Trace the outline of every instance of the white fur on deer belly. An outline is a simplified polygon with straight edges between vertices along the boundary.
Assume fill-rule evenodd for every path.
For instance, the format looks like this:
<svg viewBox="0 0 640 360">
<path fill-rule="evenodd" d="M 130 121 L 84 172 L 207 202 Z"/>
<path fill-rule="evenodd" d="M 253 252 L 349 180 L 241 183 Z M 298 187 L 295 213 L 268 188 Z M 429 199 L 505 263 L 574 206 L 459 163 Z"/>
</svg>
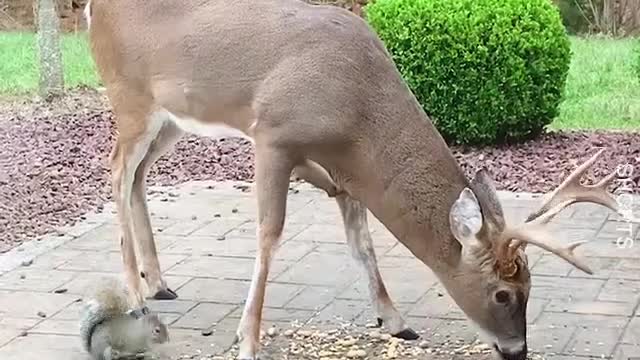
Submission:
<svg viewBox="0 0 640 360">
<path fill-rule="evenodd" d="M 248 136 L 242 131 L 221 123 L 212 124 L 203 122 L 193 118 L 185 117 L 179 117 L 170 112 L 165 110 L 169 117 L 169 119 L 181 129 L 186 132 L 202 136 L 217 138 L 228 138 L 232 137 L 245 139 L 253 142 L 252 138 Z"/>
</svg>

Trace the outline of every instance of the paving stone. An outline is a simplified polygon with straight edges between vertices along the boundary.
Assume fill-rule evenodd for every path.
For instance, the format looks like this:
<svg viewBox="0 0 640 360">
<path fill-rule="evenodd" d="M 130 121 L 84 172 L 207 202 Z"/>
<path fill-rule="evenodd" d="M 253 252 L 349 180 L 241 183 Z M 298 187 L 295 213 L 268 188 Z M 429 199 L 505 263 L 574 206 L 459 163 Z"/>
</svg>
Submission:
<svg viewBox="0 0 640 360">
<path fill-rule="evenodd" d="M 166 273 L 170 275 L 219 278 L 245 280 L 251 280 L 255 259 L 208 256 L 194 256 L 186 259 L 175 266 L 169 269 Z M 272 280 L 278 276 L 285 269 L 291 264 L 281 260 L 274 260 L 270 266 L 269 279 Z"/>
<path fill-rule="evenodd" d="M 579 207 L 575 207 L 575 210 L 570 220 L 580 220 L 589 221 L 595 219 L 603 219 L 610 215 L 612 212 L 611 210 L 603 206 L 595 204 L 587 203 L 581 203 Z"/>
<path fill-rule="evenodd" d="M 6 345 L 0 348 L 0 359 L 7 360 L 41 360 L 45 359 L 52 360 L 64 359 L 67 360 L 87 360 L 86 354 L 83 353 L 79 339 L 75 336 L 46 334 L 32 334 L 30 335 L 16 338 Z"/>
<path fill-rule="evenodd" d="M 408 326 L 419 333 L 423 340 L 429 341 L 434 337 L 436 333 L 436 329 L 443 323 L 447 321 L 447 320 L 424 317 L 409 316 L 405 318 Z"/>
<path fill-rule="evenodd" d="M 531 273 L 534 275 L 561 276 L 564 277 L 569 275 L 574 266 L 568 263 L 564 260 L 555 255 L 551 254 L 544 254 L 539 258 L 531 268 Z"/>
<path fill-rule="evenodd" d="M 27 319 L 39 319 L 38 312 L 43 312 L 50 316 L 61 310 L 73 302 L 77 300 L 77 296 L 65 294 L 42 293 L 10 291 L 0 291 L 0 308 L 7 313 Z"/>
<path fill-rule="evenodd" d="M 22 332 L 22 330 L 6 328 L 0 326 L 0 348 L 4 345 L 20 335 Z"/>
<path fill-rule="evenodd" d="M 633 345 L 622 344 L 618 348 L 612 360 L 635 360 L 640 359 L 640 345 Z"/>
<path fill-rule="evenodd" d="M 208 255 L 231 257 L 241 257 L 253 259 L 257 256 L 257 240 L 255 236 L 250 238 L 235 237 L 230 235 L 225 236 L 224 239 L 208 236 L 196 236 L 192 235 L 187 237 L 181 238 L 166 248 L 162 253 L 179 254 L 188 254 L 197 256 Z M 274 259 L 296 261 L 298 260 L 314 249 L 314 245 L 309 243 L 301 242 L 292 242 L 288 241 L 280 245 L 275 252 Z"/>
<path fill-rule="evenodd" d="M 455 303 L 448 293 L 443 289 L 441 285 L 439 285 L 429 290 L 423 298 L 409 311 L 408 316 L 414 316 L 427 317 L 449 319 L 466 319 L 466 316 Z"/>
<path fill-rule="evenodd" d="M 233 239 L 239 238 L 252 239 L 256 242 L 257 232 L 257 223 L 254 221 L 248 221 L 230 231 L 227 235 L 228 238 Z M 308 224 L 285 223 L 283 230 L 283 233 L 281 237 L 281 244 L 293 238 L 309 227 Z"/>
<path fill-rule="evenodd" d="M 262 318 L 264 322 L 287 323 L 297 322 L 300 323 L 304 323 L 312 317 L 314 316 L 315 312 L 306 310 L 283 308 L 275 308 L 264 306 L 263 311 Z M 229 315 L 229 319 L 240 319 L 244 308 L 239 307 Z"/>
<path fill-rule="evenodd" d="M 76 271 L 99 272 L 118 274 L 122 272 L 123 263 L 122 262 L 120 252 L 96 252 L 88 251 L 72 258 L 58 268 L 62 270 Z M 161 253 L 159 256 L 159 261 L 163 269 L 169 268 L 188 257 L 184 255 L 166 254 Z"/>
<path fill-rule="evenodd" d="M 363 301 L 337 299 L 319 312 L 313 319 L 313 323 L 329 323 L 352 322 L 369 306 L 369 302 Z"/>
<path fill-rule="evenodd" d="M 569 342 L 576 329 L 572 326 L 559 326 L 543 324 L 533 324 L 527 329 L 528 345 L 532 350 L 548 353 L 561 353 Z"/>
<path fill-rule="evenodd" d="M 631 222 L 621 221 L 607 221 L 599 231 L 597 235 L 598 239 L 604 239 L 616 241 L 622 237 L 635 238 L 638 233 L 638 229 L 640 228 L 640 224 Z"/>
<path fill-rule="evenodd" d="M 545 310 L 551 300 L 534 298 L 530 297 L 528 301 L 527 312 L 527 321 L 529 325 L 535 323 Z"/>
<path fill-rule="evenodd" d="M 179 299 L 173 300 L 155 300 L 151 299 L 147 301 L 147 304 L 152 311 L 163 313 L 169 313 L 184 314 L 196 306 L 198 303 L 194 301 L 185 300 L 181 293 Z"/>
<path fill-rule="evenodd" d="M 21 268 L 4 275 L 0 277 L 0 289 L 5 290 L 17 290 L 28 291 L 47 292 L 52 291 L 60 287 L 72 279 L 76 274 L 73 272 L 54 270 L 43 271 L 39 269 L 25 268 Z"/>
<path fill-rule="evenodd" d="M 156 351 L 160 359 L 178 359 L 185 354 L 192 354 L 196 353 L 218 355 L 223 353 L 231 347 L 234 341 L 235 333 L 226 331 L 217 331 L 217 328 L 213 328 L 214 332 L 209 336 L 205 337 L 201 335 L 201 330 L 171 328 L 170 333 L 171 341 L 165 346 L 158 347 Z"/>
<path fill-rule="evenodd" d="M 338 224 L 312 224 L 304 229 L 293 237 L 292 237 L 291 241 L 302 241 L 316 243 L 346 244 L 346 237 L 344 228 L 341 222 Z M 374 231 L 370 230 L 373 244 L 375 248 L 384 249 L 388 249 L 396 244 L 397 240 L 389 235 L 390 234 L 380 231 Z"/>
<path fill-rule="evenodd" d="M 209 221 L 209 222 L 192 233 L 190 234 L 196 236 L 201 236 L 216 237 L 224 235 L 230 232 L 235 229 L 249 220 L 243 217 L 222 217 L 218 218 L 215 218 Z"/>
<path fill-rule="evenodd" d="M 622 316 L 632 316 L 636 305 L 631 303 L 596 301 L 581 301 L 579 300 L 570 302 L 554 299 L 549 304 L 546 308 L 546 311 L 555 312 L 563 312 L 579 314 L 615 315 Z"/>
<path fill-rule="evenodd" d="M 305 286 L 302 291 L 287 303 L 286 306 L 290 308 L 308 310 L 319 310 L 331 303 L 340 291 L 340 289 L 333 287 L 311 286 Z"/>
<path fill-rule="evenodd" d="M 205 219 L 201 219 L 196 216 L 195 217 L 184 221 L 179 221 L 168 227 L 162 232 L 165 235 L 170 235 L 182 237 L 186 236 L 191 234 L 197 230 L 202 228 L 208 224 L 212 220 L 209 218 Z"/>
<path fill-rule="evenodd" d="M 610 278 L 621 279 L 636 280 L 640 280 L 640 263 L 639 259 L 621 259 L 610 273 Z"/>
<path fill-rule="evenodd" d="M 47 317 L 51 319 L 62 320 L 70 320 L 79 321 L 82 308 L 84 304 L 83 300 L 73 302 L 62 309 L 58 312 L 52 315 L 50 315 Z"/>
<path fill-rule="evenodd" d="M 603 329 L 597 328 L 585 328 L 581 327 L 576 330 L 574 337 L 567 345 L 563 352 L 570 355 L 591 356 L 598 358 L 604 358 L 612 355 L 617 341 L 621 335 L 622 329 L 607 328 Z"/>
<path fill-rule="evenodd" d="M 23 314 L 19 314 L 3 313 L 4 309 L 0 311 L 0 328 L 11 330 L 26 330 L 31 328 L 43 319 L 40 318 L 34 318 L 28 319 L 23 317 L 19 317 Z"/>
<path fill-rule="evenodd" d="M 415 257 L 406 246 L 399 242 L 397 244 L 393 246 L 390 250 L 385 253 L 385 257 L 394 257 L 411 258 L 415 258 Z"/>
<path fill-rule="evenodd" d="M 636 345 L 640 346 L 640 317 L 633 317 L 629 323 L 622 339 L 622 343 Z"/>
<path fill-rule="evenodd" d="M 568 299 L 595 300 L 606 280 L 596 279 L 568 278 L 557 277 L 537 276 L 533 275 L 531 280 L 532 286 L 530 297 L 546 299 Z"/>
<path fill-rule="evenodd" d="M 530 345 L 535 349 L 543 349 L 550 352 L 585 356 L 599 356 L 603 354 L 610 356 L 618 338 L 622 335 L 627 321 L 627 317 L 621 316 L 610 316 L 586 314 L 576 314 L 544 312 L 535 324 L 530 326 Z"/>
<path fill-rule="evenodd" d="M 226 304 L 205 303 L 201 303 L 189 311 L 177 321 L 173 325 L 173 327 L 180 328 L 203 329 L 209 328 L 221 320 L 235 310 L 238 306 Z"/>
<path fill-rule="evenodd" d="M 28 241 L 8 252 L 0 254 L 0 274 L 19 268 L 24 262 L 33 262 L 32 267 L 36 262 L 41 260 L 44 255 L 53 251 L 57 248 L 63 245 L 72 239 L 70 236 L 60 236 L 55 233 L 39 237 L 34 241 Z"/>
<path fill-rule="evenodd" d="M 582 246 L 582 252 L 583 256 L 611 257 L 618 258 L 629 258 L 640 259 L 640 246 L 635 246 L 629 247 L 622 243 L 617 243 L 616 240 L 600 238 L 598 238 Z"/>
<path fill-rule="evenodd" d="M 308 285 L 321 285 L 343 287 L 355 280 L 360 274 L 360 270 L 355 262 L 348 254 L 329 254 L 325 253 L 311 252 L 298 262 L 293 265 L 281 275 L 275 278 L 278 282 L 303 284 Z"/>
<path fill-rule="evenodd" d="M 621 302 L 634 305 L 637 305 L 640 299 L 640 281 L 636 281 L 620 279 L 608 279 L 598 295 L 598 300 L 603 301 Z"/>
<path fill-rule="evenodd" d="M 619 264 L 623 260 L 618 258 L 592 257 L 594 256 L 586 257 L 588 256 L 583 256 L 584 261 L 587 263 L 594 273 L 593 275 L 588 274 L 577 268 L 573 268 L 570 272 L 569 277 L 576 278 L 601 279 L 607 279 L 611 277 L 616 268 Z"/>
<path fill-rule="evenodd" d="M 71 259 L 82 254 L 83 252 L 79 250 L 74 250 L 67 248 L 63 245 L 62 246 L 35 258 L 33 264 L 28 268 L 32 269 L 45 270 L 50 270 L 58 268 Z M 20 268 L 16 269 L 19 270 Z"/>
<path fill-rule="evenodd" d="M 433 273 L 426 266 L 412 263 L 410 266 L 390 268 L 392 267 L 380 267 L 380 272 L 391 298 L 395 302 L 406 302 L 415 303 L 433 286 L 437 283 L 437 279 Z M 366 300 L 370 299 L 368 281 L 364 273 L 349 289 L 338 296 L 340 298 Z"/>
<path fill-rule="evenodd" d="M 287 216 L 286 223 L 309 224 L 329 224 L 342 226 L 343 222 L 342 217 L 340 214 L 338 206 L 333 202 L 315 201 L 307 205 L 292 214 Z"/>
<path fill-rule="evenodd" d="M 468 344 L 473 342 L 479 335 L 476 329 L 466 320 L 446 320 L 439 324 L 433 337 L 433 340 L 437 343 L 453 343 Z"/>
<path fill-rule="evenodd" d="M 68 335 L 72 335 L 79 336 L 79 322 L 74 320 L 67 320 L 47 319 L 41 322 L 30 330 L 29 329 L 29 334 L 35 333 L 36 334 L 49 334 Z"/>
<path fill-rule="evenodd" d="M 196 278 L 189 282 L 179 290 L 179 295 L 181 299 L 191 300 L 239 304 L 243 303 L 248 295 L 250 285 L 250 281 L 244 281 L 213 279 Z M 299 285 L 271 283 L 266 286 L 265 306 L 276 307 L 282 307 L 300 292 L 304 287 Z"/>
</svg>

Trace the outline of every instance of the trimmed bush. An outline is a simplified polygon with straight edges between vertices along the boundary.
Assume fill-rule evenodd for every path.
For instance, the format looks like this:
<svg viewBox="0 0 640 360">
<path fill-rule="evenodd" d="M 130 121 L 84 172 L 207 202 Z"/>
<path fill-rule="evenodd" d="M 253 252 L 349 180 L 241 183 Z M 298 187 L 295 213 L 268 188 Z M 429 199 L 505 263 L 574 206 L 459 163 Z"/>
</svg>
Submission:
<svg viewBox="0 0 640 360">
<path fill-rule="evenodd" d="M 634 50 L 635 62 L 635 68 L 636 74 L 640 81 L 640 39 L 636 41 L 635 52 Z"/>
<path fill-rule="evenodd" d="M 570 62 L 570 43 L 557 9 L 549 0 L 377 0 L 365 7 L 365 17 L 386 45 L 405 80 L 447 141 L 458 144 L 490 144 L 525 140 L 539 135 L 558 113 Z"/>
</svg>

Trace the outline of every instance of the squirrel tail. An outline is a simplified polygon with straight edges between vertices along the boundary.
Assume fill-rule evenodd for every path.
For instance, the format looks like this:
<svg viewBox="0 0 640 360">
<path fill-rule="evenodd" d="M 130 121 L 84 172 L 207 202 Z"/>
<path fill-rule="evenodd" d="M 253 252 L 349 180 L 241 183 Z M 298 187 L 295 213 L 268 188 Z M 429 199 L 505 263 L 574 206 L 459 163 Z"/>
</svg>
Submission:
<svg viewBox="0 0 640 360">
<path fill-rule="evenodd" d="M 80 333 L 83 346 L 86 351 L 91 352 L 91 338 L 96 328 L 104 322 L 123 315 L 127 313 L 129 306 L 126 289 L 117 279 L 112 279 L 101 282 L 90 298 L 85 303 L 81 312 L 80 321 Z"/>
</svg>

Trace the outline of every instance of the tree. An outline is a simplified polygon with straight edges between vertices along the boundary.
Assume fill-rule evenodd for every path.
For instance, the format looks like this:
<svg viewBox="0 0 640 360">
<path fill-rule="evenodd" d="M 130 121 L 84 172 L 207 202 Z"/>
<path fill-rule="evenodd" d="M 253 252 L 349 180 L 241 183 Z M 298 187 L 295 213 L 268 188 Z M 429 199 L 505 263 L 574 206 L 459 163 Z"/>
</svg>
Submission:
<svg viewBox="0 0 640 360">
<path fill-rule="evenodd" d="M 34 7 L 34 11 L 36 11 L 39 64 L 40 79 L 39 84 L 40 95 L 45 98 L 60 95 L 64 89 L 64 82 L 60 44 L 60 21 L 56 11 L 55 0 L 35 0 Z"/>
</svg>

